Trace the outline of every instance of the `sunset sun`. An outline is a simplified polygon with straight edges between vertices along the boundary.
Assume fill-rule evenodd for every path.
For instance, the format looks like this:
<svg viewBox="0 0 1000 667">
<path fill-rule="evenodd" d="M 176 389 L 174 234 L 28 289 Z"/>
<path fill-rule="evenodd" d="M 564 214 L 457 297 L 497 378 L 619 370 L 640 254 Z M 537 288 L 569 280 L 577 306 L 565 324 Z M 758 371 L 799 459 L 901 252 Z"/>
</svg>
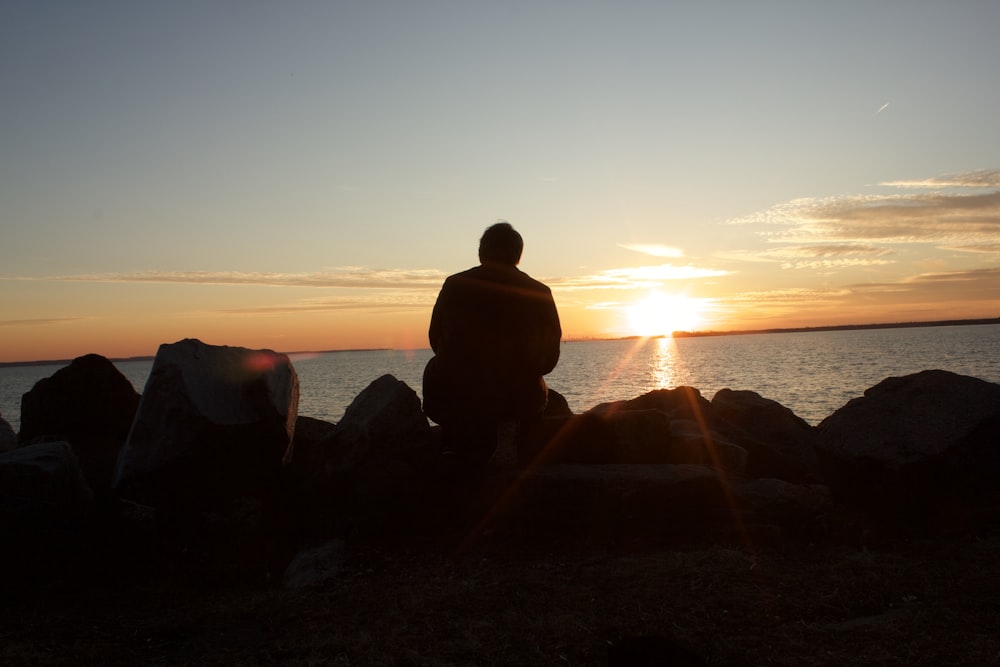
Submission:
<svg viewBox="0 0 1000 667">
<path fill-rule="evenodd" d="M 652 336 L 669 335 L 675 331 L 693 331 L 702 326 L 704 319 L 702 315 L 703 305 L 701 301 L 687 296 L 654 291 L 628 308 L 627 312 L 632 333 L 639 336 Z"/>
</svg>

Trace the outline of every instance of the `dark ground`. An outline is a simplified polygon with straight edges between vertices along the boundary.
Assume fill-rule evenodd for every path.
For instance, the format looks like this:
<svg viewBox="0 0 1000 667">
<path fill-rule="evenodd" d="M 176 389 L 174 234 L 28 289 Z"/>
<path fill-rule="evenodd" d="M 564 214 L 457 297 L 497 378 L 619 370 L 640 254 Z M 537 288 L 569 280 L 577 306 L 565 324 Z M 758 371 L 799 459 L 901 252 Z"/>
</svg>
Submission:
<svg viewBox="0 0 1000 667">
<path fill-rule="evenodd" d="M 276 585 L 223 586 L 177 573 L 137 579 L 127 585 L 101 576 L 85 583 L 51 580 L 0 605 L 0 664 L 7 665 L 563 665 L 606 665 L 610 647 L 624 638 L 654 635 L 687 646 L 711 665 L 1000 665 L 1000 531 L 992 529 L 957 538 L 892 540 L 867 547 L 790 542 L 757 549 L 703 541 L 671 547 L 616 548 L 554 545 L 527 547 L 481 541 L 459 555 L 431 545 L 352 545 L 338 577 L 323 587 L 294 592 Z"/>
</svg>

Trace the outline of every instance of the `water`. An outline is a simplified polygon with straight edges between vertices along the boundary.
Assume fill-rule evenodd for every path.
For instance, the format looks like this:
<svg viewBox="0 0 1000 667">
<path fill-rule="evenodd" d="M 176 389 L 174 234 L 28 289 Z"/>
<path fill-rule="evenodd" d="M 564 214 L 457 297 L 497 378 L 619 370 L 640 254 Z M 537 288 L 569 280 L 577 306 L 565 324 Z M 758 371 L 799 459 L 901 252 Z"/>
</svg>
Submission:
<svg viewBox="0 0 1000 667">
<path fill-rule="evenodd" d="M 960 326 L 770 334 L 669 339 L 574 342 L 563 344 L 559 366 L 547 379 L 550 386 L 564 395 L 574 412 L 581 412 L 602 402 L 633 398 L 653 389 L 694 386 L 709 400 L 719 388 L 749 389 L 786 406 L 808 422 L 815 424 L 883 379 L 930 369 L 941 369 L 1000 383 L 1000 325 Z M 407 351 L 357 351 L 291 356 L 300 380 L 299 414 L 334 422 L 339 421 L 348 405 L 373 379 L 390 373 L 420 393 L 422 370 L 432 353 L 428 350 Z M 40 379 L 52 375 L 60 366 L 0 367 L 0 413 L 17 431 L 20 420 L 20 397 Z M 152 361 L 124 361 L 115 364 L 140 392 L 144 387 Z"/>
</svg>

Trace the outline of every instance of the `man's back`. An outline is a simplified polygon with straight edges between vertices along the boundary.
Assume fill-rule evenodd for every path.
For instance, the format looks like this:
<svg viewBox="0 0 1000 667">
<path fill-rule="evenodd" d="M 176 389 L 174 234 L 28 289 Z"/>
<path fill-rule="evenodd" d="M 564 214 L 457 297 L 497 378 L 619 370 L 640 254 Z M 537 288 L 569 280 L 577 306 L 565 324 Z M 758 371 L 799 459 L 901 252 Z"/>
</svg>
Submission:
<svg viewBox="0 0 1000 667">
<path fill-rule="evenodd" d="M 538 377 L 551 371 L 558 361 L 561 332 L 557 313 L 549 288 L 514 267 L 486 264 L 449 277 L 441 291 L 432 316 L 429 334 L 431 346 L 448 372 L 497 378 Z"/>
<path fill-rule="evenodd" d="M 497 445 L 497 425 L 510 421 L 523 423 L 539 418 L 546 407 L 548 390 L 542 377 L 554 368 L 559 358 L 561 331 L 558 315 L 550 288 L 517 269 L 524 241 L 508 223 L 498 223 L 487 229 L 480 241 L 480 265 L 447 278 L 434 305 L 429 331 L 430 343 L 435 355 L 425 367 L 423 387 L 424 412 L 443 428 L 443 450 L 457 453 L 472 465 L 484 465 Z"/>
</svg>

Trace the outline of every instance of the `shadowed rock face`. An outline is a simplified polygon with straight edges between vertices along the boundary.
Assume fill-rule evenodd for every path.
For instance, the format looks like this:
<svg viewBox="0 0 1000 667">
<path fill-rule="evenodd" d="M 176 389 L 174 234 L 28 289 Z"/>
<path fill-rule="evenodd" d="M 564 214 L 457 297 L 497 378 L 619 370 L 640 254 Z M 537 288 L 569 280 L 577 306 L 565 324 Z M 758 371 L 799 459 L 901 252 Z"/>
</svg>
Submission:
<svg viewBox="0 0 1000 667">
<path fill-rule="evenodd" d="M 576 463 L 663 463 L 680 464 L 699 463 L 761 477 L 772 477 L 798 483 L 818 483 L 822 479 L 814 449 L 815 429 L 784 406 L 750 391 L 720 390 L 710 403 L 692 386 L 653 391 L 633 399 L 601 404 L 581 415 L 549 414 L 523 438 L 521 462 Z"/>
<path fill-rule="evenodd" d="M 1000 385 L 940 370 L 931 370 L 903 377 L 889 378 L 866 391 L 863 397 L 854 399 L 817 426 L 820 438 L 817 444 L 826 480 L 835 496 L 843 502 L 872 508 L 894 520 L 923 520 L 957 499 L 972 500 L 980 496 L 996 494 L 995 481 L 1000 469 Z"/>
<path fill-rule="evenodd" d="M 191 339 L 159 347 L 129 438 L 119 457 L 115 485 L 122 496 L 156 506 L 180 502 L 208 503 L 240 495 L 259 496 L 271 493 L 291 444 L 297 412 L 299 387 L 297 376 L 287 356 L 269 351 L 210 345 Z"/>
<path fill-rule="evenodd" d="M 140 398 L 128 379 L 105 357 L 93 353 L 78 358 L 49 377 L 38 381 L 33 388 L 22 396 L 20 443 L 25 444 L 41 440 L 64 440 L 70 443 L 91 488 L 101 496 L 109 490 L 119 452 L 128 435 Z"/>
<path fill-rule="evenodd" d="M 42 530 L 64 527 L 77 522 L 89 512 L 93 496 L 83 477 L 75 455 L 67 442 L 60 441 L 34 444 L 0 454 L 0 527 L 17 526 Z M 4 548 L 12 546 L 8 542 Z"/>
<path fill-rule="evenodd" d="M 722 389 L 716 393 L 711 402 L 711 415 L 718 428 L 748 452 L 747 474 L 758 477 L 773 477 L 796 482 L 819 482 L 821 478 L 818 459 L 815 452 L 816 432 L 814 428 L 796 415 L 788 408 L 753 391 Z"/>
<path fill-rule="evenodd" d="M 24 443 L 41 436 L 106 436 L 124 441 L 128 434 L 139 402 L 139 395 L 128 380 L 108 359 L 95 353 L 74 359 L 68 366 L 57 371 L 50 377 L 41 379 L 22 398 L 20 441 Z"/>
<path fill-rule="evenodd" d="M 416 497 L 424 493 L 430 481 L 430 472 L 438 463 L 438 448 L 416 393 L 403 382 L 390 375 L 384 375 L 374 381 L 359 394 L 347 409 L 342 421 L 323 432 L 313 424 L 309 426 L 322 435 L 317 439 L 299 441 L 287 468 L 288 484 L 300 518 L 318 525 L 343 525 L 357 519 L 364 522 L 393 512 L 405 517 L 412 508 Z"/>
</svg>

